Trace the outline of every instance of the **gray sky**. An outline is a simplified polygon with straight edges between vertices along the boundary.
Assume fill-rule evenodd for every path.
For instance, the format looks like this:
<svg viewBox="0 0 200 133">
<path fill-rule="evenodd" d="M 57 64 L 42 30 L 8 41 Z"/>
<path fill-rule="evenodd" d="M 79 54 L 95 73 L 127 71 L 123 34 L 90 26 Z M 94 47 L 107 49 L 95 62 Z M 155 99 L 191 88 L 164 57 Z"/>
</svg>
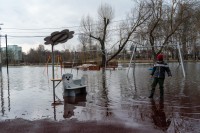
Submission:
<svg viewBox="0 0 200 133">
<path fill-rule="evenodd" d="M 106 3 L 110 4 L 114 8 L 115 14 L 114 21 L 125 19 L 126 15 L 131 9 L 134 5 L 133 0 L 0 0 L 0 23 L 5 24 L 0 26 L 2 28 L 1 35 L 8 34 L 8 45 L 17 45 L 22 46 L 23 52 L 27 52 L 31 48 L 36 48 L 40 44 L 44 44 L 43 37 L 38 38 L 30 37 L 13 37 L 16 36 L 49 36 L 52 32 L 56 31 L 60 31 L 66 28 L 63 27 L 72 27 L 67 29 L 71 31 L 75 31 L 75 33 L 79 32 L 75 26 L 79 26 L 81 18 L 89 14 L 90 16 L 95 17 L 97 16 L 97 10 L 100 5 Z M 77 34 L 70 40 L 64 44 L 58 44 L 55 48 L 59 50 L 63 50 L 63 45 L 71 49 L 79 44 L 77 38 Z M 2 47 L 5 47 L 5 39 L 1 38 Z M 45 46 L 45 48 L 50 49 L 50 46 Z"/>
</svg>

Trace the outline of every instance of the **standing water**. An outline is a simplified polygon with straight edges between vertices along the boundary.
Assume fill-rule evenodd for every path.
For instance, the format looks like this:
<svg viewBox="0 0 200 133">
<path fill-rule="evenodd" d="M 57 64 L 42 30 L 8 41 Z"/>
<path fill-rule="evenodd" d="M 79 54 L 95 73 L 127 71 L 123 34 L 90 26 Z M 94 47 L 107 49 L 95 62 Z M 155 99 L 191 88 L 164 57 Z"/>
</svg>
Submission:
<svg viewBox="0 0 200 133">
<path fill-rule="evenodd" d="M 176 132 L 198 132 L 200 123 L 200 75 L 198 74 L 200 71 L 200 63 L 185 63 L 186 78 L 183 77 L 181 67 L 176 63 L 168 63 L 173 76 L 171 79 L 166 78 L 164 85 L 164 100 L 159 100 L 159 89 L 157 85 L 153 100 L 149 99 L 148 96 L 150 92 L 152 80 L 149 75 L 151 71 L 147 69 L 151 66 L 147 64 L 136 64 L 134 72 L 131 68 L 127 77 L 128 68 L 127 67 L 117 70 L 85 71 L 78 70 L 73 70 L 74 80 L 83 76 L 86 78 L 87 91 L 87 95 L 82 95 L 74 97 L 63 98 L 62 93 L 63 93 L 62 82 L 56 87 L 56 101 L 61 104 L 56 105 L 52 105 L 53 101 L 53 89 L 51 80 L 51 67 L 49 67 L 48 74 L 47 73 L 46 67 L 33 66 L 9 67 L 9 74 L 7 74 L 6 66 L 2 68 L 2 73 L 0 73 L 0 122 L 10 119 L 15 119 L 20 118 L 32 121 L 45 119 L 49 119 L 55 121 L 72 120 L 82 121 L 80 122 L 95 121 L 105 123 L 112 123 L 123 124 L 128 127 L 137 128 L 155 129 L 159 131 Z M 55 78 L 62 78 L 60 69 L 55 68 Z M 72 69 L 65 69 L 64 73 L 70 73 Z"/>
</svg>

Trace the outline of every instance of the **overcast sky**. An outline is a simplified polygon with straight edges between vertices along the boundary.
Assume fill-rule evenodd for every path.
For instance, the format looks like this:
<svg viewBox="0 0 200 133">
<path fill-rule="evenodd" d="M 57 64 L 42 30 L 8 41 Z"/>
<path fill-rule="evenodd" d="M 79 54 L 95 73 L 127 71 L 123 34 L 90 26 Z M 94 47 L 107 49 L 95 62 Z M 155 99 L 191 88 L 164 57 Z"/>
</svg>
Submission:
<svg viewBox="0 0 200 133">
<path fill-rule="evenodd" d="M 1 29 L 1 35 L 8 34 L 8 45 L 17 45 L 22 46 L 23 52 L 27 52 L 31 48 L 36 48 L 40 44 L 44 44 L 44 37 L 21 37 L 24 36 L 46 36 L 50 35 L 53 31 L 60 31 L 68 27 L 72 27 L 67 29 L 71 31 L 75 31 L 75 33 L 79 32 L 75 26 L 79 26 L 81 18 L 89 14 L 90 16 L 95 17 L 97 16 L 97 10 L 100 5 L 106 3 L 110 4 L 114 8 L 115 14 L 114 21 L 125 19 L 126 15 L 131 9 L 134 5 L 133 0 L 0 0 L 0 23 L 3 23 L 3 25 L 0 25 Z M 70 40 L 64 44 L 58 44 L 55 49 L 63 50 L 63 45 L 72 49 L 74 47 L 79 43 L 77 39 L 77 34 Z M 2 47 L 5 47 L 5 39 L 1 38 Z M 50 49 L 50 46 L 45 46 L 45 48 Z"/>
</svg>

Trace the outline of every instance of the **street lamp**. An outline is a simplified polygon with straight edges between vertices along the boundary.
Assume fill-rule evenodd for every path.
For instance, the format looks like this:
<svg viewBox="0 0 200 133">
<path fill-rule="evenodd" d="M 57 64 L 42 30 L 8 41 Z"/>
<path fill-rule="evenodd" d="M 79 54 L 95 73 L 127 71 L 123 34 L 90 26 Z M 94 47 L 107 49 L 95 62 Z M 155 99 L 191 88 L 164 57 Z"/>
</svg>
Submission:
<svg viewBox="0 0 200 133">
<path fill-rule="evenodd" d="M 2 67 L 1 56 L 1 26 L 0 28 L 0 73 L 2 71 Z M 3 23 L 0 23 L 0 25 L 3 25 Z"/>
</svg>

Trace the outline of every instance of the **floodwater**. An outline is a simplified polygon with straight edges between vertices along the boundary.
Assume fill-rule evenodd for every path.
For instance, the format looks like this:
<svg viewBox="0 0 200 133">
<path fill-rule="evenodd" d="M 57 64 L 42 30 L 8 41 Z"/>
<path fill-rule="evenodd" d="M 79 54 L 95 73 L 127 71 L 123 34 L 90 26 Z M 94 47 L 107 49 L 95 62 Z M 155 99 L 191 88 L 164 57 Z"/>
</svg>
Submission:
<svg viewBox="0 0 200 133">
<path fill-rule="evenodd" d="M 84 123 L 92 121 L 103 123 L 121 124 L 128 128 L 133 128 L 153 130 L 160 132 L 199 132 L 200 118 L 200 63 L 185 63 L 186 78 L 183 77 L 181 66 L 176 63 L 168 63 L 173 76 L 171 80 L 166 77 L 164 85 L 164 100 L 159 100 L 159 89 L 157 85 L 153 101 L 147 97 L 150 93 L 151 85 L 152 80 L 149 75 L 151 71 L 147 69 L 151 66 L 148 64 L 136 64 L 135 69 L 131 68 L 127 77 L 128 67 L 124 67 L 114 70 L 88 71 L 72 70 L 75 79 L 80 78 L 83 76 L 86 78 L 87 91 L 87 95 L 82 95 L 75 97 L 63 98 L 62 82 L 56 87 L 56 102 L 59 104 L 53 105 L 53 93 L 51 77 L 51 67 L 48 68 L 48 75 L 46 66 L 31 66 L 9 67 L 9 75 L 5 66 L 2 69 L 2 73 L 0 73 L 0 122 L 4 122 L 8 120 L 12 120 L 20 118 L 28 121 L 49 120 L 59 122 L 63 122 L 66 120 L 75 120 Z M 61 78 L 61 71 L 60 68 L 55 67 L 55 78 Z M 62 73 L 71 73 L 71 69 L 63 69 Z"/>
</svg>

